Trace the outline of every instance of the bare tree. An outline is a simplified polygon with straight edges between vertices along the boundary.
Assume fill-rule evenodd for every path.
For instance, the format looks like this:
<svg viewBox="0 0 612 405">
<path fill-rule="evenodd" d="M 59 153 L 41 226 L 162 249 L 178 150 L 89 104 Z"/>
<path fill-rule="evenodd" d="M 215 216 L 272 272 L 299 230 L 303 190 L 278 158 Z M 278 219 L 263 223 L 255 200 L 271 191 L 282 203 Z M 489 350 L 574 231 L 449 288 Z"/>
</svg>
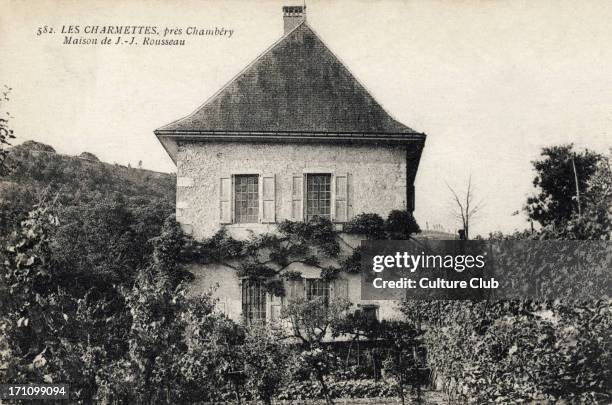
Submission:
<svg viewBox="0 0 612 405">
<path fill-rule="evenodd" d="M 460 221 L 465 233 L 465 239 L 469 239 L 469 228 L 475 218 L 480 211 L 483 205 L 482 201 L 476 201 L 476 199 L 470 175 L 465 195 L 461 198 L 453 188 L 447 183 L 446 184 L 453 196 L 454 206 L 453 214 L 458 221 Z"/>
</svg>

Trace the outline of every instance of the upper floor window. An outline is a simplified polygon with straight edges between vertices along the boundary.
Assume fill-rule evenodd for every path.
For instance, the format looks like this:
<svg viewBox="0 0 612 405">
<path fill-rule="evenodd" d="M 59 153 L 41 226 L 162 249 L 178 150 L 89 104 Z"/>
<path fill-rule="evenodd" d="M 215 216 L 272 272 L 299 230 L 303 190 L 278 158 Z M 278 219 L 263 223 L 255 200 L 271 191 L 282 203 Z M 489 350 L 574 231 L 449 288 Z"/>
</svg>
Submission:
<svg viewBox="0 0 612 405">
<path fill-rule="evenodd" d="M 236 175 L 234 178 L 235 214 L 235 223 L 255 223 L 259 221 L 259 175 Z"/>
<path fill-rule="evenodd" d="M 312 218 L 317 217 L 331 219 L 331 174 L 306 174 L 306 221 L 310 221 Z"/>
</svg>

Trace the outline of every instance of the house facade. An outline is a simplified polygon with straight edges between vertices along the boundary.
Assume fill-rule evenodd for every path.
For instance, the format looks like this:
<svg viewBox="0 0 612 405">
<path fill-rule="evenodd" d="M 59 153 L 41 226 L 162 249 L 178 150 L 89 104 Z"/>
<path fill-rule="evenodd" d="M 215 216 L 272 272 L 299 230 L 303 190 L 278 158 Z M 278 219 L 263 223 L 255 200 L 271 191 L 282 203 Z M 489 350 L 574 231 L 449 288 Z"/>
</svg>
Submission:
<svg viewBox="0 0 612 405">
<path fill-rule="evenodd" d="M 414 181 L 426 137 L 392 118 L 329 49 L 307 23 L 304 7 L 283 7 L 284 35 L 193 113 L 156 130 L 156 135 L 177 166 L 177 189 L 176 218 L 185 231 L 197 239 L 209 238 L 223 226 L 233 237 L 244 238 L 253 233 L 275 232 L 275 225 L 284 220 L 307 221 L 316 216 L 330 219 L 340 232 L 347 221 L 361 213 L 376 213 L 385 218 L 391 210 L 414 210 Z M 283 304 L 283 299 L 263 292 L 237 277 L 234 270 L 221 265 L 193 266 L 195 292 L 214 286 L 221 310 L 233 319 L 252 318 L 275 320 Z M 345 296 L 355 303 L 375 310 L 378 317 L 390 317 L 394 311 L 388 303 L 360 302 L 360 276 L 343 275 L 333 282 L 321 282 L 318 268 L 296 263 L 285 270 L 297 270 L 303 274 L 305 295 L 320 289 L 329 296 Z M 348 244 L 359 245 L 359 239 L 347 236 Z"/>
</svg>

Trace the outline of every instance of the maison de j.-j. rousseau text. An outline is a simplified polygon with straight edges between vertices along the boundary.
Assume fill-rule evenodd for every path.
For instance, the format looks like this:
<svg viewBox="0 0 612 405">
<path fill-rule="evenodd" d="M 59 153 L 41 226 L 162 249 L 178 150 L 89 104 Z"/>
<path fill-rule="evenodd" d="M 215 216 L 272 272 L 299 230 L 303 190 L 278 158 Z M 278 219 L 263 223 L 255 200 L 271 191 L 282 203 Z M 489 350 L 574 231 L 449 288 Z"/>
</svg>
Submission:
<svg viewBox="0 0 612 405">
<path fill-rule="evenodd" d="M 172 26 L 138 25 L 87 25 L 72 24 L 68 25 L 62 25 L 58 28 L 46 25 L 40 26 L 36 29 L 36 36 L 52 36 L 56 35 L 61 38 L 61 44 L 66 45 L 128 45 L 152 46 L 161 45 L 184 46 L 189 38 L 204 37 L 211 37 L 230 38 L 234 35 L 235 31 L 229 28 L 216 26 L 202 27 L 191 25 L 182 27 Z"/>
</svg>

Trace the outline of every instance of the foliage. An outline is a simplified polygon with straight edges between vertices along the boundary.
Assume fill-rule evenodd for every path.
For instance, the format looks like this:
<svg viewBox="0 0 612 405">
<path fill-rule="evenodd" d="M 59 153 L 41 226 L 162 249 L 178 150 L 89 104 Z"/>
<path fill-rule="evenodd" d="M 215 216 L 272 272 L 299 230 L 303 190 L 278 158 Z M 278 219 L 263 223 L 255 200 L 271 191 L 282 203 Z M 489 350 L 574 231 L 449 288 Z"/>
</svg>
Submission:
<svg viewBox="0 0 612 405">
<path fill-rule="evenodd" d="M 540 192 L 536 195 L 528 198 L 525 208 L 530 218 L 538 222 L 543 226 L 557 224 L 569 220 L 578 210 L 577 187 L 581 194 L 587 187 L 588 181 L 595 172 L 598 164 L 602 157 L 588 149 L 581 152 L 575 152 L 572 144 L 542 148 L 541 159 L 532 162 L 536 173 L 533 184 Z"/>
<path fill-rule="evenodd" d="M 184 261 L 188 262 L 190 261 L 202 263 L 221 262 L 227 260 L 241 257 L 244 255 L 245 245 L 244 241 L 239 241 L 228 235 L 226 228 L 220 228 L 212 237 L 200 242 L 190 237 L 186 237 L 184 251 L 182 256 Z"/>
<path fill-rule="evenodd" d="M 280 337 L 274 331 L 263 328 L 252 328 L 248 332 L 241 350 L 244 356 L 244 374 L 248 376 L 246 386 L 251 393 L 253 397 L 261 399 L 266 404 L 271 404 L 273 398 L 284 382 L 286 382 L 288 376 L 285 368 L 278 366 L 286 363 L 290 355 L 290 349 L 288 345 L 281 343 Z"/>
<path fill-rule="evenodd" d="M 385 372 L 393 376 L 396 382 L 402 404 L 405 404 L 405 389 L 406 385 L 410 385 L 417 391 L 417 400 L 420 400 L 421 386 L 425 385 L 428 381 L 428 368 L 426 368 L 425 358 L 416 351 L 420 345 L 420 336 L 422 332 L 418 330 L 412 325 L 408 323 L 396 321 L 383 321 L 380 326 L 380 335 L 388 344 L 390 349 L 384 362 Z"/>
<path fill-rule="evenodd" d="M 316 217 L 309 222 L 295 222 L 286 220 L 278 224 L 277 228 L 281 234 L 287 237 L 291 240 L 300 243 L 317 246 L 325 254 L 329 256 L 336 256 L 340 250 L 333 223 L 329 220 L 324 218 Z"/>
<path fill-rule="evenodd" d="M 612 322 L 612 300 L 577 303 L 518 301 L 478 302 L 458 301 L 404 302 L 403 311 L 410 319 L 429 324 L 424 336 L 430 364 L 444 383 L 444 389 L 451 400 L 472 400 L 479 403 L 488 403 L 497 401 L 514 402 L 580 402 L 610 401 L 609 381 L 612 376 L 612 341 L 608 332 Z"/>
<path fill-rule="evenodd" d="M 284 284 L 283 284 L 282 280 L 274 279 L 270 280 L 267 280 L 265 284 L 265 288 L 268 293 L 274 296 L 279 297 L 284 297 L 286 293 L 285 292 Z"/>
<path fill-rule="evenodd" d="M 270 267 L 264 264 L 248 261 L 244 261 L 240 266 L 237 273 L 238 277 L 247 277 L 251 279 L 263 279 L 276 276 L 276 271 Z"/>
<path fill-rule="evenodd" d="M 336 360 L 334 354 L 322 343 L 324 338 L 332 332 L 333 325 L 342 319 L 351 305 L 347 299 L 334 299 L 327 303 L 322 297 L 309 300 L 298 298 L 290 299 L 286 306 L 281 309 L 281 317 L 289 321 L 292 327 L 292 337 L 300 342 L 301 348 L 296 361 L 298 369 L 312 373 L 320 384 L 325 398 L 328 405 L 333 403 L 331 394 L 324 378 L 332 369 L 332 365 Z"/>
<path fill-rule="evenodd" d="M 82 159 L 93 161 L 100 161 L 97 156 L 92 153 L 88 152 L 82 152 L 78 157 Z"/>
<path fill-rule="evenodd" d="M 77 221 L 81 211 L 89 210 L 98 205 L 119 201 L 138 219 L 149 210 L 164 210 L 161 221 L 145 223 L 150 229 L 154 226 L 158 232 L 164 218 L 173 212 L 175 201 L 175 175 L 159 173 L 138 169 L 129 169 L 122 166 L 86 160 L 76 157 L 57 154 L 50 146 L 31 141 L 27 141 L 9 149 L 5 161 L 12 169 L 0 185 L 2 197 L 0 201 L 0 238 L 5 237 L 18 227 L 21 222 L 36 204 L 46 204 L 66 210 L 65 214 L 58 212 L 61 223 Z"/>
<path fill-rule="evenodd" d="M 10 115 L 8 111 L 4 111 L 4 116 L 0 117 L 0 177 L 8 174 L 10 167 L 7 163 L 6 160 L 8 152 L 7 153 L 6 147 L 10 145 L 10 141 L 15 138 L 13 130 L 9 126 Z M 0 98 L 0 113 L 3 113 L 3 104 L 9 101 L 9 94 L 12 89 L 5 85 Z"/>
<path fill-rule="evenodd" d="M 376 318 L 372 317 L 366 316 L 362 310 L 358 309 L 336 320 L 332 325 L 332 336 L 337 337 L 344 335 L 349 336 L 356 340 L 362 337 L 371 340 L 375 340 L 381 337 L 381 323 Z"/>
<path fill-rule="evenodd" d="M 385 222 L 385 230 L 387 231 L 389 239 L 394 240 L 403 240 L 408 239 L 413 234 L 421 232 L 420 228 L 414 218 L 412 213 L 405 210 L 394 210 L 390 212 L 388 217 Z"/>
<path fill-rule="evenodd" d="M 23 228 L 20 233 L 12 235 L 3 252 L 0 262 L 2 279 L 0 287 L 3 310 L 1 321 L 9 354 L 4 360 L 7 364 L 6 376 L 2 380 L 18 382 L 55 380 L 54 370 L 57 366 L 55 355 L 62 344 L 58 335 L 65 329 L 68 318 L 67 311 L 75 303 L 62 290 L 60 272 L 52 260 L 49 244 L 49 229 L 57 224 L 57 218 L 40 206 L 30 214 L 23 224 Z"/>
<path fill-rule="evenodd" d="M 540 239 L 562 239 L 585 240 L 593 239 L 608 240 L 612 239 L 612 173 L 611 162 L 612 156 L 600 156 L 594 171 L 586 183 L 586 188 L 581 196 L 581 213 L 573 212 L 567 220 L 561 220 L 544 227 L 534 236 Z"/>
<path fill-rule="evenodd" d="M 338 276 L 340 269 L 335 267 L 329 266 L 322 269 L 320 274 L 320 278 L 327 281 L 331 281 L 335 280 Z"/>
<path fill-rule="evenodd" d="M 301 280 L 302 278 L 302 273 L 298 271 L 290 270 L 289 271 L 285 271 L 282 275 L 283 278 L 287 280 L 292 281 Z"/>
<path fill-rule="evenodd" d="M 363 213 L 356 216 L 344 225 L 343 231 L 350 234 L 359 234 L 366 235 L 370 239 L 378 240 L 381 239 L 385 239 L 385 224 L 383 219 L 377 214 L 371 213 L 372 214 Z"/>
<path fill-rule="evenodd" d="M 341 263 L 341 269 L 345 272 L 351 274 L 357 274 L 361 272 L 361 267 L 362 253 L 363 249 L 360 245 L 359 247 L 355 248 L 351 254 L 351 255 L 344 259 Z"/>
<path fill-rule="evenodd" d="M 332 379 L 326 379 L 326 383 L 328 387 L 331 398 L 386 398 L 395 396 L 397 388 L 390 381 L 376 381 L 364 379 L 337 381 Z M 297 381 L 293 380 L 284 385 L 281 389 L 277 397 L 280 400 L 324 399 L 325 397 L 321 386 L 318 382 L 309 380 L 303 381 Z"/>
</svg>

